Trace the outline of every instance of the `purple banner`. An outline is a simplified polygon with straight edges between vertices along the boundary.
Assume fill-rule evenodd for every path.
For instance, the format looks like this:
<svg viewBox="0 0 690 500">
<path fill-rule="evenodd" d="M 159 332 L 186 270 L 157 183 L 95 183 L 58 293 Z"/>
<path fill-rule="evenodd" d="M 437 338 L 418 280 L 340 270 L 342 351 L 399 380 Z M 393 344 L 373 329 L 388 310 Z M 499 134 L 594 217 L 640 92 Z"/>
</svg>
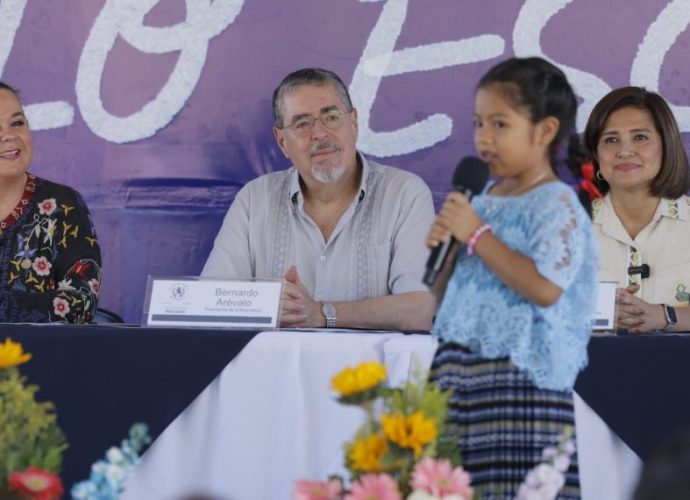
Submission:
<svg viewBox="0 0 690 500">
<path fill-rule="evenodd" d="M 176 0 L 3 0 L 0 6 L 0 65 L 3 80 L 19 88 L 34 134 L 34 174 L 76 187 L 84 196 L 94 216 L 103 254 L 102 306 L 120 313 L 129 322 L 140 322 L 146 276 L 195 275 L 200 273 L 224 214 L 239 187 L 256 176 L 289 166 L 271 136 L 271 93 L 284 75 L 299 67 L 318 66 L 334 70 L 348 83 L 360 118 L 359 149 L 382 162 L 418 173 L 430 184 L 438 203 L 449 187 L 452 171 L 459 158 L 473 153 L 471 121 L 475 81 L 497 60 L 513 55 L 543 55 L 565 70 L 581 99 L 579 129 L 596 101 L 611 88 L 633 84 L 659 91 L 672 103 L 682 131 L 690 132 L 689 66 L 687 62 L 690 14 L 686 1 L 611 2 L 554 0 L 503 2 L 444 0 Z"/>
</svg>

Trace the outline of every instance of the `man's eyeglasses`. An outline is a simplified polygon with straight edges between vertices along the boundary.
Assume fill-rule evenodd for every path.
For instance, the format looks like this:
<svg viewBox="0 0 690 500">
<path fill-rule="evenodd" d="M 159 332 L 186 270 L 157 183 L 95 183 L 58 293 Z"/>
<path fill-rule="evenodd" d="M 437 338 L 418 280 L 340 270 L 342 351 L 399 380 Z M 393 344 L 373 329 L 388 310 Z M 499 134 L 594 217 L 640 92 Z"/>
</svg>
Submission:
<svg viewBox="0 0 690 500">
<path fill-rule="evenodd" d="M 284 129 L 290 129 L 296 136 L 303 137 L 307 136 L 311 134 L 316 120 L 318 119 L 326 129 L 333 131 L 339 129 L 344 123 L 351 110 L 345 112 L 335 108 L 321 113 L 318 117 L 305 116 L 300 118 L 290 125 L 279 128 Z"/>
</svg>

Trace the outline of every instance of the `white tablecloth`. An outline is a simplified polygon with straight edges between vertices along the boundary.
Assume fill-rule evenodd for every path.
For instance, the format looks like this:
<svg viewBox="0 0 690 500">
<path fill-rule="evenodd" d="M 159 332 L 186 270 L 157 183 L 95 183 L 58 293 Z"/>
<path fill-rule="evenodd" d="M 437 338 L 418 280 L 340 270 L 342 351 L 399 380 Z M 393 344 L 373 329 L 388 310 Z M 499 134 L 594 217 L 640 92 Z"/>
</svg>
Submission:
<svg viewBox="0 0 690 500">
<path fill-rule="evenodd" d="M 179 499 L 196 493 L 226 500 L 288 499 L 294 481 L 298 479 L 325 479 L 332 473 L 344 475 L 342 444 L 351 438 L 363 419 L 362 410 L 337 403 L 329 387 L 331 377 L 345 367 L 369 360 L 384 362 L 388 369 L 390 384 L 398 386 L 408 378 L 415 357 L 422 368 L 428 368 L 436 348 L 436 341 L 428 335 L 405 335 L 397 333 L 353 333 L 280 331 L 259 333 L 245 348 L 172 424 L 159 437 L 146 453 L 130 478 L 122 498 L 126 500 L 156 499 Z M 576 397 L 576 415 L 583 496 L 584 500 L 627 500 L 639 468 L 639 459 L 609 431 L 594 412 Z"/>
</svg>

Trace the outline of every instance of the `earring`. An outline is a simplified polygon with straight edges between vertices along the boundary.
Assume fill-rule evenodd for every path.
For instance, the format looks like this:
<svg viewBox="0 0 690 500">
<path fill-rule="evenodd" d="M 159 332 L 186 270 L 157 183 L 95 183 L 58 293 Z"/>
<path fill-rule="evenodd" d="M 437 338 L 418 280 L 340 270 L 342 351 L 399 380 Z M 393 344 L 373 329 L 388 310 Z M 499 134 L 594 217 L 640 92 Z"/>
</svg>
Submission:
<svg viewBox="0 0 690 500">
<path fill-rule="evenodd" d="M 601 181 L 606 182 L 606 181 L 602 175 L 600 170 L 597 170 L 596 175 L 597 179 Z"/>
</svg>

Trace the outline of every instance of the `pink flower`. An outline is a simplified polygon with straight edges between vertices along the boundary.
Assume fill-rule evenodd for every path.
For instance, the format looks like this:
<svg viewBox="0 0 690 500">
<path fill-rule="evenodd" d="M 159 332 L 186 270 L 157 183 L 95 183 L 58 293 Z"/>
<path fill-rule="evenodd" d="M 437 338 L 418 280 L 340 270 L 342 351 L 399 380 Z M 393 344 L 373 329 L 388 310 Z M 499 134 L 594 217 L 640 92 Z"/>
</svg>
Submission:
<svg viewBox="0 0 690 500">
<path fill-rule="evenodd" d="M 23 497 L 32 500 L 50 500 L 59 499 L 63 492 L 63 487 L 58 476 L 48 471 L 34 467 L 29 467 L 23 472 L 15 472 L 9 477 L 8 486 L 10 491 L 16 491 L 23 495 Z"/>
<path fill-rule="evenodd" d="M 294 485 L 292 493 L 292 500 L 340 500 L 342 493 L 342 482 L 338 479 L 332 479 L 328 481 L 309 481 L 305 480 L 297 481 Z"/>
<path fill-rule="evenodd" d="M 39 210 L 40 214 L 45 215 L 51 215 L 56 208 L 56 201 L 54 198 L 46 199 L 39 203 Z"/>
<path fill-rule="evenodd" d="M 64 299 L 59 297 L 55 297 L 53 301 L 54 313 L 64 318 L 70 309 L 68 302 Z"/>
<path fill-rule="evenodd" d="M 441 497 L 448 495 L 457 495 L 467 499 L 471 498 L 473 494 L 473 490 L 470 486 L 470 475 L 460 467 L 453 469 L 449 460 L 441 459 L 437 460 L 430 458 L 423 458 L 416 466 L 413 472 L 412 480 L 411 484 L 414 490 L 420 490 Z"/>
<path fill-rule="evenodd" d="M 92 279 L 88 281 L 88 283 L 91 291 L 94 295 L 98 296 L 100 292 L 100 284 L 98 280 L 96 279 Z"/>
<path fill-rule="evenodd" d="M 361 477 L 359 481 L 353 483 L 351 493 L 345 497 L 345 500 L 403 500 L 395 481 L 388 474 L 368 474 Z"/>
<path fill-rule="evenodd" d="M 46 257 L 41 256 L 36 258 L 33 263 L 32 267 L 38 276 L 46 276 L 50 274 L 50 270 L 52 266 L 52 263 L 48 261 Z"/>
</svg>

